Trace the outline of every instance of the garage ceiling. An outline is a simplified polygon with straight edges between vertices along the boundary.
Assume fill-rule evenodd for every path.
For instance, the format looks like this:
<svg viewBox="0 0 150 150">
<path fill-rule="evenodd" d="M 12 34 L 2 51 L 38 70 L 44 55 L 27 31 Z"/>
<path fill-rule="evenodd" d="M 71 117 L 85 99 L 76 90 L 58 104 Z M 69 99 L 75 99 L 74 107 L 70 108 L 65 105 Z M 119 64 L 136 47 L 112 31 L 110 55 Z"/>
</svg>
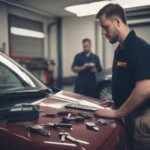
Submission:
<svg viewBox="0 0 150 150">
<path fill-rule="evenodd" d="M 84 3 L 100 1 L 101 0 L 5 0 L 3 1 L 10 2 L 16 4 L 17 4 L 28 7 L 33 9 L 38 10 L 42 12 L 45 12 L 52 15 L 53 16 L 59 16 L 63 17 L 75 15 L 76 14 L 73 14 L 63 9 L 67 6 L 69 6 L 78 4 L 82 4 Z"/>
</svg>

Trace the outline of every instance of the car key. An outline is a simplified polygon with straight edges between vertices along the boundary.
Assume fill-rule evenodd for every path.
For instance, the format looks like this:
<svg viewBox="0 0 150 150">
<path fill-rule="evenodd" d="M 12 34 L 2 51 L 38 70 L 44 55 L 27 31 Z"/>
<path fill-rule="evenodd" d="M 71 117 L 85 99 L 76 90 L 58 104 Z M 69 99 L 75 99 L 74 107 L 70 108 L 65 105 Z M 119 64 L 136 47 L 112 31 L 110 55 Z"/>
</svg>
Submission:
<svg viewBox="0 0 150 150">
<path fill-rule="evenodd" d="M 61 121 L 61 122 L 66 123 L 68 123 L 72 121 L 79 122 L 84 122 L 84 118 L 83 117 L 79 117 L 73 118 L 63 117 Z"/>
<path fill-rule="evenodd" d="M 29 128 L 30 132 L 36 133 L 46 136 L 50 136 L 50 132 L 47 131 L 43 129 L 43 127 L 39 125 L 35 125 L 27 127 Z"/>
<path fill-rule="evenodd" d="M 59 135 L 60 139 L 61 137 L 61 142 L 65 142 L 65 139 L 68 134 L 69 136 L 69 133 L 65 132 L 60 132 Z"/>
<path fill-rule="evenodd" d="M 78 140 L 69 135 L 67 135 L 66 138 L 67 139 L 74 143 L 78 145 L 79 144 Z"/>
<path fill-rule="evenodd" d="M 99 119 L 98 122 L 98 124 L 103 125 L 108 125 L 108 122 L 107 121 L 103 119 Z"/>
<path fill-rule="evenodd" d="M 85 124 L 88 129 L 92 129 L 96 131 L 99 131 L 99 129 L 96 125 L 96 124 L 92 122 L 88 122 Z"/>
<path fill-rule="evenodd" d="M 47 114 L 40 114 L 40 116 L 47 117 L 56 117 L 57 115 L 58 114 L 49 113 Z"/>
<path fill-rule="evenodd" d="M 66 139 L 67 139 L 76 144 L 81 144 L 79 143 L 86 144 L 90 144 L 88 142 L 81 140 L 75 138 L 70 135 L 66 135 Z"/>
<path fill-rule="evenodd" d="M 72 124 L 66 124 L 52 123 L 47 123 L 49 124 L 44 125 L 48 127 L 61 128 L 72 128 Z"/>
<path fill-rule="evenodd" d="M 71 111 L 61 111 L 57 113 L 59 116 L 65 116 L 71 113 L 69 112 Z"/>
<path fill-rule="evenodd" d="M 77 113 L 84 118 L 87 119 L 89 119 L 93 117 L 93 115 L 87 113 L 81 112 Z"/>
</svg>

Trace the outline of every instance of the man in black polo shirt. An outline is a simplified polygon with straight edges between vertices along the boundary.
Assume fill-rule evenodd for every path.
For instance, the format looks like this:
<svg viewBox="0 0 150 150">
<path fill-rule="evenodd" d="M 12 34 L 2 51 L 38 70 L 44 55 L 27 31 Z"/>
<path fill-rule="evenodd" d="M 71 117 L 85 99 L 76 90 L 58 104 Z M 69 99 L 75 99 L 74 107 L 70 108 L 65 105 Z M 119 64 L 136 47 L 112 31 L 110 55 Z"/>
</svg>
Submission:
<svg viewBox="0 0 150 150">
<path fill-rule="evenodd" d="M 133 149 L 140 150 L 150 150 L 150 45 L 145 41 L 137 36 L 134 31 L 129 28 L 127 24 L 125 14 L 123 8 L 117 4 L 109 4 L 105 6 L 97 13 L 96 18 L 99 19 L 100 25 L 102 28 L 102 34 L 106 36 L 110 43 L 114 43 L 119 42 L 119 46 L 117 48 L 115 52 L 113 66 L 112 89 L 112 94 L 115 104 L 118 109 L 114 110 L 106 110 L 108 109 L 101 110 L 97 110 L 94 115 L 98 116 L 112 118 L 120 118 L 124 117 L 125 123 L 129 132 L 133 138 Z"/>
<path fill-rule="evenodd" d="M 102 70 L 98 56 L 97 56 L 91 52 L 91 40 L 89 39 L 84 39 L 82 42 L 84 51 L 76 55 L 73 62 L 72 67 L 72 71 L 76 73 L 78 73 L 78 75 L 76 79 L 75 88 L 75 92 L 80 94 L 92 97 L 96 97 L 95 86 L 96 86 L 95 73 Z"/>
</svg>

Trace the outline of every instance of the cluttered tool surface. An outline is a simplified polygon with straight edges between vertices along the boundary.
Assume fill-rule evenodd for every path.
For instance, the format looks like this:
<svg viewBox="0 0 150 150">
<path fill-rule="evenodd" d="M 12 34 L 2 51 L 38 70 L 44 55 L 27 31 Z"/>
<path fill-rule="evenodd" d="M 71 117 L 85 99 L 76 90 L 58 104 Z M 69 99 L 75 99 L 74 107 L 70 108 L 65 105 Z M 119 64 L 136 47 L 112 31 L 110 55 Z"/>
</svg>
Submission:
<svg viewBox="0 0 150 150">
<path fill-rule="evenodd" d="M 26 144 L 25 149 L 34 145 L 38 149 L 43 148 L 47 149 L 50 145 L 57 150 L 65 148 L 65 150 L 70 149 L 71 144 L 75 149 L 80 147 L 84 148 L 88 150 L 92 149 L 96 149 L 102 145 L 108 137 L 112 135 L 115 131 L 119 125 L 119 122 L 115 121 L 116 120 L 101 118 L 96 118 L 93 113 L 99 108 L 97 107 L 75 103 L 68 103 L 64 102 L 62 107 L 58 110 L 58 104 L 59 106 L 61 101 L 54 102 L 54 97 L 51 101 L 53 107 L 50 107 L 49 103 L 50 99 L 48 99 L 43 102 L 38 104 L 39 105 L 25 103 L 23 104 L 16 105 L 8 110 L 8 111 L 4 116 L 4 121 L 1 120 L 0 127 L 6 130 L 11 131 L 11 138 L 15 137 L 17 143 L 17 137 L 23 137 L 19 141 L 18 145 L 22 145 L 24 141 Z M 33 141 L 33 145 L 31 145 Z M 39 144 L 39 146 L 36 145 Z"/>
</svg>

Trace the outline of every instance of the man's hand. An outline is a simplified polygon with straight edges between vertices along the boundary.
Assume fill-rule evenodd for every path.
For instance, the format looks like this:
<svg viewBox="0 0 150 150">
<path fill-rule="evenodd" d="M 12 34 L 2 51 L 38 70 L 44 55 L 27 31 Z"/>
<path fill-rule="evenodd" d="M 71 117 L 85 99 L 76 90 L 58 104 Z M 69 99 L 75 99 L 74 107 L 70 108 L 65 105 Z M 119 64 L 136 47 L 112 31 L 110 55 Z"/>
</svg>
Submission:
<svg viewBox="0 0 150 150">
<path fill-rule="evenodd" d="M 116 118 L 121 118 L 121 117 L 118 111 L 116 110 L 100 109 L 98 109 L 95 113 L 94 115 L 97 117 L 102 117 L 111 118 L 118 119 Z"/>
<path fill-rule="evenodd" d="M 91 72 L 95 73 L 98 72 L 97 68 L 95 66 L 91 68 Z"/>
<path fill-rule="evenodd" d="M 90 66 L 88 63 L 85 63 L 83 66 L 84 70 L 85 69 Z"/>
<path fill-rule="evenodd" d="M 89 68 L 89 64 L 87 63 L 86 63 L 82 66 L 74 66 L 72 69 L 73 72 L 77 73 L 87 68 L 88 66 Z"/>
</svg>

